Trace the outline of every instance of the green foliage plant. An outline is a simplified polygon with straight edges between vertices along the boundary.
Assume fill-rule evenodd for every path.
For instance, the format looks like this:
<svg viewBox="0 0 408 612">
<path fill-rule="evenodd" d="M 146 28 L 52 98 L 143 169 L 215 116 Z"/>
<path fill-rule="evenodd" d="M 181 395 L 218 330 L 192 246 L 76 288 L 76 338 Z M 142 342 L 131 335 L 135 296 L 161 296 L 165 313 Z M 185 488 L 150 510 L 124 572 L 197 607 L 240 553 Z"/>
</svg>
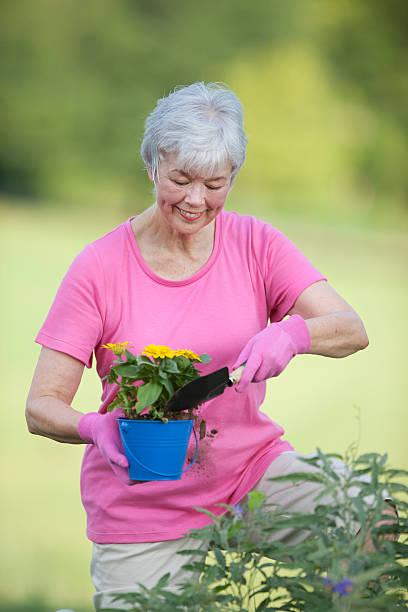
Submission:
<svg viewBox="0 0 408 612">
<path fill-rule="evenodd" d="M 119 407 L 123 409 L 124 418 L 131 419 L 138 419 L 161 420 L 166 423 L 170 418 L 174 419 L 174 413 L 168 413 L 165 408 L 166 402 L 176 391 L 187 383 L 199 377 L 199 371 L 195 368 L 195 363 L 209 363 L 210 357 L 206 354 L 199 355 L 190 350 L 175 350 L 163 345 L 149 345 L 143 350 L 141 355 L 135 355 L 127 348 L 128 342 L 103 345 L 106 349 L 111 350 L 117 356 L 117 360 L 112 364 L 108 375 L 104 377 L 109 383 L 119 385 L 115 398 L 108 407 L 109 412 Z"/>
<path fill-rule="evenodd" d="M 228 506 L 221 504 L 227 512 L 219 517 L 203 508 L 197 509 L 210 517 L 212 522 L 203 528 L 188 534 L 202 543 L 201 549 L 185 550 L 178 554 L 199 557 L 183 567 L 192 573 L 191 579 L 187 577 L 177 590 L 167 587 L 170 574 L 163 575 L 153 589 L 140 585 L 140 592 L 117 595 L 117 600 L 126 603 L 126 610 L 171 612 L 180 611 L 214 612 L 219 610 L 244 611 L 282 610 L 292 612 L 394 611 L 407 609 L 408 564 L 407 519 L 408 499 L 407 472 L 387 466 L 387 455 L 372 453 L 357 456 L 356 448 L 351 446 L 344 459 L 349 468 L 341 478 L 333 469 L 331 458 L 338 455 L 327 455 L 318 448 L 316 456 L 305 460 L 316 467 L 316 471 L 286 475 L 273 479 L 295 484 L 302 481 L 314 482 L 321 485 L 314 514 L 284 513 L 267 503 L 265 495 L 255 490 L 251 492 L 245 505 Z M 271 536 L 289 527 L 307 531 L 310 537 L 299 543 L 291 545 L 279 539 L 271 541 Z M 398 519 L 384 513 L 387 495 L 399 513 Z M 368 553 L 366 539 L 371 539 L 372 545 Z"/>
</svg>

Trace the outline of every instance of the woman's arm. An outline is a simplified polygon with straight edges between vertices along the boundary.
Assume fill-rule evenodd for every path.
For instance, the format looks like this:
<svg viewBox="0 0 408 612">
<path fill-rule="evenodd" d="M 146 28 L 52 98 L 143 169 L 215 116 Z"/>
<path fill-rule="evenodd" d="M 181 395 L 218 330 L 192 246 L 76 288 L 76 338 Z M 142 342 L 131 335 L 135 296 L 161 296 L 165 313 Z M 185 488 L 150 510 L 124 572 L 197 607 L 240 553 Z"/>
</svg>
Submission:
<svg viewBox="0 0 408 612">
<path fill-rule="evenodd" d="M 319 281 L 310 286 L 299 296 L 289 314 L 292 315 L 297 314 L 307 321 L 311 341 L 308 353 L 337 358 L 347 356 L 367 347 L 369 342 L 362 320 L 349 304 L 325 281 Z"/>
<path fill-rule="evenodd" d="M 90 412 L 85 415 L 73 409 L 70 405 L 75 395 L 82 377 L 84 366 L 82 362 L 64 353 L 43 347 L 41 352 L 27 401 L 26 410 L 26 418 L 29 431 L 34 434 L 44 436 L 63 443 L 80 444 L 93 444 L 97 447 L 106 463 L 110 466 L 118 478 L 128 486 L 138 481 L 129 481 L 128 470 L 128 461 L 124 455 L 115 411 L 103 414 L 95 412 Z"/>
<path fill-rule="evenodd" d="M 26 404 L 26 420 L 30 433 L 47 437 L 60 442 L 78 444 L 85 443 L 78 434 L 78 424 L 83 414 L 73 409 L 70 405 L 79 386 L 83 374 L 84 364 L 80 361 L 64 353 L 43 347 L 41 351 Z"/>
<path fill-rule="evenodd" d="M 237 382 L 235 388 L 237 392 L 244 392 L 251 382 L 259 382 L 279 375 L 296 354 L 310 353 L 333 357 L 344 357 L 368 346 L 368 339 L 360 317 L 325 281 L 318 281 L 303 291 L 288 314 L 292 315 L 279 322 L 273 322 L 249 340 L 239 355 L 233 367 L 233 375 Z M 241 364 L 246 364 L 243 370 L 235 371 Z"/>
</svg>

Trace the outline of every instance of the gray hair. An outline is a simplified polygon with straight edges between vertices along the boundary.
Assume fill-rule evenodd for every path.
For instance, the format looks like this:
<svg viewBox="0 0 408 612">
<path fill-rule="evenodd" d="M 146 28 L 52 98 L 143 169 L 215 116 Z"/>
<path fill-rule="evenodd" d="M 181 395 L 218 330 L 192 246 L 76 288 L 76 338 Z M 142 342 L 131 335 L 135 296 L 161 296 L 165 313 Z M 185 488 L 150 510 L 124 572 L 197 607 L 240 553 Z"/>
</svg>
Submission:
<svg viewBox="0 0 408 612">
<path fill-rule="evenodd" d="M 198 82 L 188 86 L 177 88 L 166 97 L 159 99 L 155 108 L 145 121 L 145 131 L 141 149 L 141 154 L 145 164 L 150 170 L 154 180 L 157 178 L 159 165 L 166 153 L 175 153 L 182 168 L 188 171 L 212 173 L 229 163 L 232 168 L 232 179 L 236 176 L 244 161 L 247 140 L 243 126 L 243 113 L 240 101 L 234 93 L 222 84 Z"/>
</svg>

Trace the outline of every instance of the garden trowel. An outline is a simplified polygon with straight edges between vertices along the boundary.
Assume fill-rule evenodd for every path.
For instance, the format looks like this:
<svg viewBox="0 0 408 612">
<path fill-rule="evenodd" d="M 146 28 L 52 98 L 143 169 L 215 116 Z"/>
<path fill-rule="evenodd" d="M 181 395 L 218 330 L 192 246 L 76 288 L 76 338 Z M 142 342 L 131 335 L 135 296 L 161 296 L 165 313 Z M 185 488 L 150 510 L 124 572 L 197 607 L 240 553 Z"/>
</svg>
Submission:
<svg viewBox="0 0 408 612">
<path fill-rule="evenodd" d="M 230 387 L 240 380 L 242 374 L 243 366 L 242 366 L 230 374 L 226 366 L 209 374 L 198 378 L 186 384 L 175 392 L 169 399 L 164 408 L 169 411 L 173 412 L 187 410 L 212 399 L 222 394 L 226 387 Z"/>
</svg>

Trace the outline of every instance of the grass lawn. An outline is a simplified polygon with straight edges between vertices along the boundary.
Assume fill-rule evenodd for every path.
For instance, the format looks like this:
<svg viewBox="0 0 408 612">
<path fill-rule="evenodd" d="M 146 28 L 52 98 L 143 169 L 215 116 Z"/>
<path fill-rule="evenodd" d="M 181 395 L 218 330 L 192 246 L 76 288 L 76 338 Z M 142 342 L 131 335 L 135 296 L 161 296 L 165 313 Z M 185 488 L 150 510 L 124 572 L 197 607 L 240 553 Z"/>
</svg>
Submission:
<svg viewBox="0 0 408 612">
<path fill-rule="evenodd" d="M 92 591 L 88 570 L 91 547 L 85 536 L 85 517 L 79 497 L 79 473 L 83 447 L 64 445 L 27 434 L 24 416 L 24 405 L 39 350 L 33 339 L 45 316 L 64 273 L 73 258 L 82 247 L 124 220 L 125 214 L 105 212 L 96 219 L 87 211 L 60 212 L 2 206 L 0 210 L 0 231 L 2 299 L 0 308 L 2 321 L 1 368 L 3 375 L 3 413 L 10 415 L 2 429 L 1 449 L 3 469 L 1 475 L 3 498 L 1 513 L 3 556 L 0 563 L 0 611 L 46 612 L 65 607 L 81 612 L 90 612 Z M 273 216 L 270 210 L 254 213 L 273 223 L 294 240 L 340 294 L 344 296 L 363 317 L 370 339 L 370 348 L 345 360 L 332 360 L 314 356 L 299 356 L 280 377 L 270 381 L 264 410 L 286 429 L 286 436 L 299 451 L 309 452 L 320 446 L 323 450 L 341 452 L 358 437 L 357 406 L 360 411 L 360 451 L 388 452 L 392 465 L 406 469 L 408 464 L 405 405 L 407 393 L 407 274 L 408 248 L 407 235 L 402 231 L 340 226 Z M 87 371 L 73 406 L 84 412 L 97 409 L 100 392 L 95 370 Z"/>
</svg>

